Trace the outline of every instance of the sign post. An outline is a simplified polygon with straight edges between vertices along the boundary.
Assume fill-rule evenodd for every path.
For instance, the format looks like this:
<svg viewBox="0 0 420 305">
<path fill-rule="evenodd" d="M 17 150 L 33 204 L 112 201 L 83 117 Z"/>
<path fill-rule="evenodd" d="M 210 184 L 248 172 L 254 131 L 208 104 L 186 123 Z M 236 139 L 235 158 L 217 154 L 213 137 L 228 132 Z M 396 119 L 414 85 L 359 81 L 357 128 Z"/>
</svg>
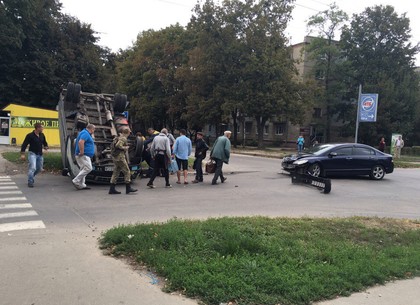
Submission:
<svg viewBox="0 0 420 305">
<path fill-rule="evenodd" d="M 378 94 L 374 94 L 370 93 L 366 94 L 362 94 L 362 87 L 363 86 L 359 85 L 359 94 L 357 111 L 356 128 L 355 139 L 355 143 L 357 143 L 359 122 L 376 122 L 378 102 Z"/>
<path fill-rule="evenodd" d="M 356 144 L 358 140 L 358 136 L 359 120 L 359 112 L 361 96 L 362 89 L 362 85 L 360 83 L 359 88 L 359 90 L 357 106 L 357 114 L 356 123 L 355 138 L 355 142 Z"/>
</svg>

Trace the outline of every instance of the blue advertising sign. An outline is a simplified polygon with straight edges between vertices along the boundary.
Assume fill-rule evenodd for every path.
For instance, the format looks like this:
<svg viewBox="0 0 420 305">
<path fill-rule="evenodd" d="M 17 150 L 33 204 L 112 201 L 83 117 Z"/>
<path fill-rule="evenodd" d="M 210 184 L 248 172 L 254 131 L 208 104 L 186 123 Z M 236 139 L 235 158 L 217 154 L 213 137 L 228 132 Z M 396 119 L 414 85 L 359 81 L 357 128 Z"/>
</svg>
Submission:
<svg viewBox="0 0 420 305">
<path fill-rule="evenodd" d="M 377 113 L 378 99 L 378 94 L 361 94 L 359 104 L 360 102 L 359 113 L 359 122 L 376 122 Z"/>
</svg>

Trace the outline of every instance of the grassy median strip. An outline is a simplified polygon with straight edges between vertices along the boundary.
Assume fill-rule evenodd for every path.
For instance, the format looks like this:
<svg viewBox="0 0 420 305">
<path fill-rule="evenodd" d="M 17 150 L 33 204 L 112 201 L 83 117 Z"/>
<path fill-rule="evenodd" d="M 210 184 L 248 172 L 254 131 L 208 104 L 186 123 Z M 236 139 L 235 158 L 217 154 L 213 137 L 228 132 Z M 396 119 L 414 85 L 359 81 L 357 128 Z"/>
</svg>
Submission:
<svg viewBox="0 0 420 305">
<path fill-rule="evenodd" d="M 353 217 L 353 218 L 319 219 L 304 218 L 300 219 L 255 217 L 226 218 L 201 221 L 183 220 L 174 219 L 162 224 L 158 223 L 118 226 L 104 233 L 100 241 L 102 249 L 108 249 L 111 255 L 131 257 L 166 279 L 166 291 L 180 291 L 190 297 L 198 298 L 207 304 L 218 304 L 231 301 L 240 304 L 306 304 L 340 295 L 344 296 L 372 285 L 395 279 L 420 275 L 420 221 Z"/>
<path fill-rule="evenodd" d="M 49 152 L 43 154 L 44 160 L 44 169 L 48 170 L 49 171 L 59 171 L 63 169 L 62 164 L 61 153 L 59 152 Z M 2 155 L 6 160 L 13 162 L 17 164 L 23 164 L 27 163 L 27 159 L 26 161 L 22 161 L 20 158 L 20 152 L 3 152 Z M 27 154 L 26 152 L 26 156 L 27 158 Z"/>
</svg>

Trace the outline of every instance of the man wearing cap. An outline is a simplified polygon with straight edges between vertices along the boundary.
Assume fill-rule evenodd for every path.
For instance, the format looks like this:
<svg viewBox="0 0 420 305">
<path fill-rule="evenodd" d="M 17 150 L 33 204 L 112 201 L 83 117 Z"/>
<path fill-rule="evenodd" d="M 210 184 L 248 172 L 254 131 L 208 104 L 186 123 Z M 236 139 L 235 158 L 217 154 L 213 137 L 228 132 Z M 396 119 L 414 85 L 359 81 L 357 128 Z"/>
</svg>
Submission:
<svg viewBox="0 0 420 305">
<path fill-rule="evenodd" d="M 224 163 L 229 164 L 230 152 L 231 144 L 229 139 L 231 135 L 231 131 L 225 131 L 223 136 L 218 137 L 215 142 L 213 146 L 211 151 L 210 156 L 216 163 L 216 168 L 214 176 L 212 180 L 212 185 L 217 185 L 217 179 L 220 177 L 221 182 L 223 183 L 228 179 L 223 176 L 222 168 Z"/>
<path fill-rule="evenodd" d="M 204 134 L 201 132 L 197 132 L 197 138 L 196 142 L 195 155 L 194 168 L 196 171 L 195 181 L 194 179 L 191 183 L 196 183 L 203 182 L 203 180 L 202 161 L 205 159 L 207 150 L 209 149 L 209 146 L 208 146 L 203 138 Z"/>
</svg>

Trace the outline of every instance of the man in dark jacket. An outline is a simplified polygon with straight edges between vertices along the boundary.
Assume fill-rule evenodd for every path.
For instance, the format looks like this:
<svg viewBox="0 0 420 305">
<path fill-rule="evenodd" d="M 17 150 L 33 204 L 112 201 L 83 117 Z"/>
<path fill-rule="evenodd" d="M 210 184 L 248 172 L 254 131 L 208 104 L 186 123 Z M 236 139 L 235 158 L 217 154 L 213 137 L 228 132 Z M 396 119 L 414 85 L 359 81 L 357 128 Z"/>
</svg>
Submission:
<svg viewBox="0 0 420 305">
<path fill-rule="evenodd" d="M 209 147 L 206 143 L 202 136 L 204 136 L 202 132 L 197 132 L 197 139 L 196 143 L 195 154 L 194 169 L 196 170 L 196 174 L 195 178 L 196 179 L 191 182 L 194 183 L 203 182 L 203 180 L 202 161 L 205 159 L 207 150 L 209 149 Z"/>
<path fill-rule="evenodd" d="M 217 185 L 217 179 L 220 177 L 221 182 L 224 183 L 228 179 L 223 176 L 222 167 L 224 163 L 229 164 L 230 152 L 231 144 L 229 139 L 231 135 L 231 131 L 225 131 L 223 136 L 218 137 L 215 142 L 212 148 L 210 155 L 212 159 L 216 161 L 216 168 L 214 176 L 212 181 L 212 185 Z"/>
<path fill-rule="evenodd" d="M 48 151 L 48 145 L 45 137 L 42 132 L 44 128 L 41 123 L 34 123 L 34 131 L 28 134 L 27 134 L 21 147 L 21 159 L 25 161 L 25 151 L 27 146 L 29 145 L 28 160 L 29 164 L 28 175 L 28 187 L 34 187 L 34 178 L 43 168 L 43 148 Z"/>
</svg>

